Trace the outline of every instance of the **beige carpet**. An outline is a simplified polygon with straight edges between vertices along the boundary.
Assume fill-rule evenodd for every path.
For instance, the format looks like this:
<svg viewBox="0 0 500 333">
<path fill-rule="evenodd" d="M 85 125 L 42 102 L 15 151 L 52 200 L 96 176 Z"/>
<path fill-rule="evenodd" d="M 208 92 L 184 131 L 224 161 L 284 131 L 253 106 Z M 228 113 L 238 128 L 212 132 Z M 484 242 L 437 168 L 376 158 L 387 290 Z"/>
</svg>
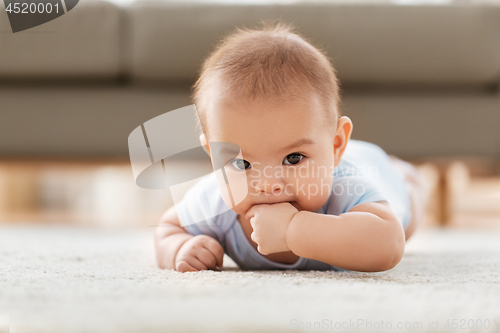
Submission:
<svg viewBox="0 0 500 333">
<path fill-rule="evenodd" d="M 500 332 L 500 231 L 482 231 L 421 229 L 409 240 L 404 257 L 397 267 L 389 271 L 373 273 L 352 272 L 242 271 L 229 267 L 223 272 L 209 271 L 186 273 L 157 269 L 154 260 L 152 236 L 153 228 L 107 230 L 58 226 L 0 225 L 0 332 L 114 332 L 241 332 L 264 331 L 275 332 L 302 331 L 346 331 L 379 332 L 386 330 L 400 332 L 450 331 L 469 332 Z M 225 258 L 226 266 L 232 264 Z"/>
</svg>

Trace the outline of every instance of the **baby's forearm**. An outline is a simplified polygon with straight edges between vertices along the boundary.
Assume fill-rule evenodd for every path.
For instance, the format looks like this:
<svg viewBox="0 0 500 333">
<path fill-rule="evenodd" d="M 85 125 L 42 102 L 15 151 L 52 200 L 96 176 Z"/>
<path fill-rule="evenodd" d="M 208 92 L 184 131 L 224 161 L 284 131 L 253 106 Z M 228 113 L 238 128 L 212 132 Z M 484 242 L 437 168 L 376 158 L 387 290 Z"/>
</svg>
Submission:
<svg viewBox="0 0 500 333">
<path fill-rule="evenodd" d="M 294 216 L 289 225 L 287 235 L 287 245 L 292 252 L 299 256 L 321 261 L 344 269 L 369 272 L 387 270 L 395 266 L 400 260 L 404 251 L 404 232 L 401 225 L 395 225 L 398 221 L 394 219 L 384 219 L 374 214 L 366 212 L 348 212 L 337 216 L 320 214 L 307 211 L 301 211 Z"/>
<path fill-rule="evenodd" d="M 177 253 L 182 245 L 193 236 L 187 233 L 180 227 L 166 223 L 159 225 L 155 233 L 155 245 L 157 262 L 159 267 L 163 269 L 175 269 L 175 260 Z"/>
</svg>

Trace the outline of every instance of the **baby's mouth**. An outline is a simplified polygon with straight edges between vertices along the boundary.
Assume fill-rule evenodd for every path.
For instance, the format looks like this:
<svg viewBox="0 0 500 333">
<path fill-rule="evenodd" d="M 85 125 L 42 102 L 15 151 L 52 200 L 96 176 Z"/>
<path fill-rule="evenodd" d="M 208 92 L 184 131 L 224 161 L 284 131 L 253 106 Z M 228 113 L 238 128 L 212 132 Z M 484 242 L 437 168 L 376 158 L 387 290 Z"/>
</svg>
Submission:
<svg viewBox="0 0 500 333">
<path fill-rule="evenodd" d="M 298 204 L 294 201 L 290 201 L 292 202 L 288 202 L 293 206 L 299 211 L 300 211 L 302 210 Z"/>
<path fill-rule="evenodd" d="M 285 202 L 289 203 L 293 206 L 299 211 L 300 211 L 304 210 L 299 206 L 297 202 L 293 201 L 283 201 L 280 203 L 285 203 Z M 273 203 L 276 204 L 280 202 L 275 202 L 277 203 Z M 273 204 L 272 202 L 271 204 Z"/>
</svg>

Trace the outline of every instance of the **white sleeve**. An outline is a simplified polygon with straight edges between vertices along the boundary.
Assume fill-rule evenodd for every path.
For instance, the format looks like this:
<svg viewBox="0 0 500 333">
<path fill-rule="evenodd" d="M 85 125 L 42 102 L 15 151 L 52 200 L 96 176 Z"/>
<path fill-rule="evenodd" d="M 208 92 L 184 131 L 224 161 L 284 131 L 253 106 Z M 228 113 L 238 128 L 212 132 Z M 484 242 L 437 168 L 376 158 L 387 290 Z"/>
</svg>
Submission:
<svg viewBox="0 0 500 333">
<path fill-rule="evenodd" d="M 176 206 L 176 211 L 182 227 L 191 235 L 207 235 L 212 237 L 221 243 L 223 242 L 223 233 L 215 222 L 217 215 L 215 212 L 214 205 L 210 203 L 211 196 L 214 184 L 209 177 L 203 178 L 188 190 L 181 201 Z"/>
</svg>

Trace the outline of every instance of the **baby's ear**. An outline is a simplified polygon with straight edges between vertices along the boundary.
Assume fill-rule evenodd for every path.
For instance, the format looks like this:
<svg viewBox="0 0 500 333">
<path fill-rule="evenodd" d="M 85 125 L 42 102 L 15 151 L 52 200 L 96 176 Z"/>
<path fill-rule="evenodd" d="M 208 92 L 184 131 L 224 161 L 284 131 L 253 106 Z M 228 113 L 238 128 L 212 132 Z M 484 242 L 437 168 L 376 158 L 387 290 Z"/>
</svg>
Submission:
<svg viewBox="0 0 500 333">
<path fill-rule="evenodd" d="M 347 116 L 343 116 L 339 118 L 337 126 L 337 132 L 334 139 L 334 147 L 335 167 L 340 163 L 341 159 L 351 135 L 353 126 L 352 121 Z"/>
<path fill-rule="evenodd" d="M 199 137 L 200 142 L 205 152 L 210 156 L 210 150 L 206 140 L 205 134 L 203 132 Z"/>
</svg>

